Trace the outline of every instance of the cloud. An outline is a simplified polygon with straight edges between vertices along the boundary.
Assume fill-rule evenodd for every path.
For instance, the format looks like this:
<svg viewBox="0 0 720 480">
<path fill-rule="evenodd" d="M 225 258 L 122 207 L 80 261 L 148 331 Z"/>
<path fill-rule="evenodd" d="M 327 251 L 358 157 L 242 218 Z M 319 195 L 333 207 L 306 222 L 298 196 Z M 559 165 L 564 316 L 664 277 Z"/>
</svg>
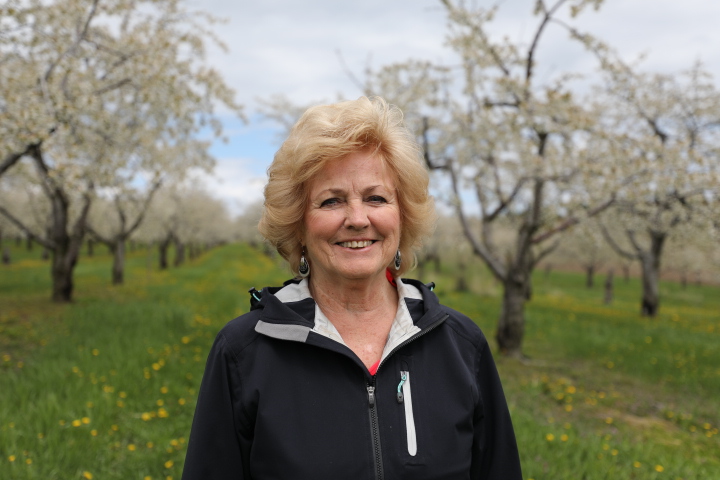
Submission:
<svg viewBox="0 0 720 480">
<path fill-rule="evenodd" d="M 216 168 L 212 174 L 197 172 L 194 177 L 197 182 L 213 195 L 225 201 L 232 215 L 237 215 L 241 213 L 249 206 L 263 200 L 263 190 L 267 180 L 266 175 L 258 175 L 252 166 L 256 161 L 250 158 L 226 158 L 218 158 Z"/>
</svg>

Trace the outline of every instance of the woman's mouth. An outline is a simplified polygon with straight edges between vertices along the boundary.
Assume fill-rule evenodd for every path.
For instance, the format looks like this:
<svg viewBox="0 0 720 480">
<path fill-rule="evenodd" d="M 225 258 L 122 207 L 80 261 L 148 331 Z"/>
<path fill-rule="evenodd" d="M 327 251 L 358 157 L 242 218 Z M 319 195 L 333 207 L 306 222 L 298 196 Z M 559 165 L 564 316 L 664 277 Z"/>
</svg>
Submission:
<svg viewBox="0 0 720 480">
<path fill-rule="evenodd" d="M 339 242 L 338 245 L 347 248 L 363 248 L 371 245 L 371 244 L 375 242 L 370 240 L 365 240 L 363 241 L 355 241 Z"/>
</svg>

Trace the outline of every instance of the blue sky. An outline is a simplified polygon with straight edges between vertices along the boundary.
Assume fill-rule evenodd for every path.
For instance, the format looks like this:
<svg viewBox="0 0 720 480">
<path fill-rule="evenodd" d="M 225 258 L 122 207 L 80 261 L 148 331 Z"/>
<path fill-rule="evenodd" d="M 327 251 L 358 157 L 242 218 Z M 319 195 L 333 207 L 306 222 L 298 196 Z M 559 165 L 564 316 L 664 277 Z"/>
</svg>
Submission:
<svg viewBox="0 0 720 480">
<path fill-rule="evenodd" d="M 257 2 L 246 0 L 192 0 L 189 4 L 229 20 L 213 29 L 230 50 L 226 53 L 214 48 L 209 51 L 208 63 L 219 70 L 236 92 L 236 100 L 245 106 L 249 122 L 245 124 L 231 116 L 221 114 L 228 143 L 216 142 L 211 151 L 218 161 L 215 175 L 200 179 L 212 192 L 225 200 L 233 213 L 239 213 L 247 206 L 261 199 L 266 170 L 278 146 L 278 127 L 261 119 L 257 112 L 258 99 L 282 93 L 298 104 L 333 101 L 339 97 L 356 98 L 361 93 L 346 74 L 338 57 L 340 51 L 348 68 L 359 75 L 368 63 L 375 67 L 410 58 L 418 58 L 447 63 L 453 61 L 452 53 L 444 47 L 445 25 L 444 10 L 438 0 L 366 0 L 359 2 L 336 0 L 268 0 Z M 683 70 L 699 59 L 720 79 L 720 30 L 715 26 L 720 18 L 720 2 L 704 0 L 606 0 L 599 13 L 589 10 L 580 17 L 578 24 L 584 29 L 613 45 L 629 60 L 646 53 L 646 70 L 670 72 Z M 542 42 L 538 61 L 540 78 L 571 70 L 589 73 L 593 68 L 593 60 L 569 41 L 565 32 L 554 27 Z M 494 28 L 496 33 L 527 42 L 538 19 L 531 15 L 533 0 L 506 0 L 498 2 L 475 0 L 481 6 L 500 5 Z"/>
</svg>

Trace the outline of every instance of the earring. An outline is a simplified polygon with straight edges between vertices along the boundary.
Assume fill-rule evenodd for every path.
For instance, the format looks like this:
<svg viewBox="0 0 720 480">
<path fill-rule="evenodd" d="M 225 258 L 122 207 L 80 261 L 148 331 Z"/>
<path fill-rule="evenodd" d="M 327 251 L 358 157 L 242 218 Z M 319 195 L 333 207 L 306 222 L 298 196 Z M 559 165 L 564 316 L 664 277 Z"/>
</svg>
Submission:
<svg viewBox="0 0 720 480">
<path fill-rule="evenodd" d="M 303 247 L 303 252 L 301 256 L 298 269 L 299 273 L 302 278 L 306 278 L 309 275 L 310 271 L 310 267 L 308 262 L 304 255 L 304 249 Z"/>
<path fill-rule="evenodd" d="M 399 249 L 398 249 L 395 255 L 394 260 L 394 265 L 396 270 L 399 270 L 402 262 L 401 253 Z"/>
</svg>

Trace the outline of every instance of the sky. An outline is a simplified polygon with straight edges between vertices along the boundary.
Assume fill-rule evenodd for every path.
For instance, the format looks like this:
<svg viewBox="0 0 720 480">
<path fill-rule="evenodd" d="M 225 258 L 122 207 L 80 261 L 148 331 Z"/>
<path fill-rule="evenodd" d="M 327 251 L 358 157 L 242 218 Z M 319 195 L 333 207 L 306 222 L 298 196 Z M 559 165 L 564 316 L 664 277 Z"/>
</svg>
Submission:
<svg viewBox="0 0 720 480">
<path fill-rule="evenodd" d="M 258 111 L 260 101 L 281 93 L 297 104 L 326 103 L 342 98 L 356 98 L 362 94 L 348 74 L 348 69 L 360 78 L 366 65 L 377 67 L 413 58 L 448 64 L 458 61 L 445 45 L 446 19 L 444 8 L 439 0 L 365 0 L 361 2 L 337 0 L 189 0 L 189 7 L 203 10 L 225 19 L 225 23 L 212 27 L 227 47 L 226 53 L 214 47 L 209 50 L 207 63 L 221 72 L 226 81 L 236 92 L 236 100 L 245 107 L 246 123 L 219 110 L 228 142 L 215 141 L 210 151 L 218 160 L 213 176 L 200 175 L 197 179 L 213 193 L 224 200 L 233 214 L 238 214 L 261 199 L 267 169 L 281 141 L 279 126 L 262 118 Z M 606 0 L 600 10 L 587 9 L 573 24 L 610 44 L 628 61 L 644 54 L 643 69 L 671 74 L 686 69 L 699 60 L 720 80 L 720 30 L 716 25 L 720 16 L 720 2 L 704 0 Z M 537 78 L 541 80 L 567 71 L 591 73 L 595 67 L 592 58 L 575 45 L 561 28 L 550 28 L 539 47 Z M 475 0 L 474 4 L 483 7 L 500 5 L 493 27 L 493 34 L 528 44 L 539 19 L 531 14 L 535 0 Z"/>
</svg>

